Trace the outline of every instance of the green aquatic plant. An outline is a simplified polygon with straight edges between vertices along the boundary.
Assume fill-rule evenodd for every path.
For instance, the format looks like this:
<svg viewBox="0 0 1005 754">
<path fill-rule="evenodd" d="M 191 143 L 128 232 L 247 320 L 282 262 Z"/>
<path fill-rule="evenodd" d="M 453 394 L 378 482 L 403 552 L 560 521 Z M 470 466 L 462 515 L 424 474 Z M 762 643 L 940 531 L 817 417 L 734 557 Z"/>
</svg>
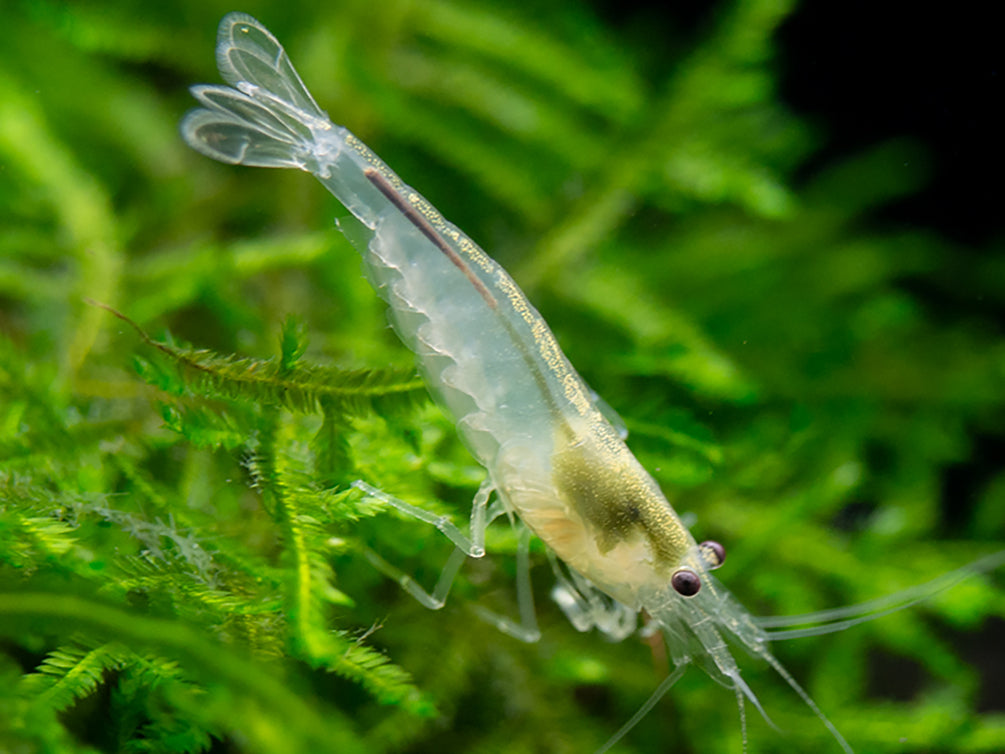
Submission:
<svg viewBox="0 0 1005 754">
<path fill-rule="evenodd" d="M 660 647 L 576 633 L 547 598 L 551 583 L 543 551 L 532 552 L 543 640 L 524 647 L 476 617 L 476 605 L 514 616 L 512 535 L 502 521 L 489 528 L 488 559 L 465 567 L 445 609 L 427 612 L 368 565 L 371 551 L 431 587 L 451 547 L 436 534 L 349 489 L 359 477 L 461 523 L 481 473 L 425 393 L 331 217 L 344 213 L 306 178 L 216 166 L 186 150 L 175 131 L 192 83 L 215 80 L 211 34 L 227 6 L 181 2 L 143 10 L 111 1 L 91 5 L 13 2 L 0 61 L 0 732 L 0 751 L 591 751 L 631 716 L 667 670 Z M 977 462 L 1002 436 L 1005 346 L 989 315 L 947 316 L 931 309 L 911 282 L 959 279 L 992 302 L 1004 296 L 994 260 L 962 274 L 954 245 L 930 233 L 875 225 L 869 212 L 921 185 L 924 155 L 910 142 L 890 142 L 794 181 L 816 138 L 777 98 L 773 35 L 792 3 L 763 0 L 729 3 L 658 62 L 572 1 L 519 11 L 466 2 L 391 3 L 375 20 L 370 3 L 342 1 L 321 11 L 295 0 L 278 17 L 252 7 L 289 46 L 318 100 L 514 273 L 590 384 L 625 417 L 633 449 L 703 532 L 730 547 L 722 579 L 757 614 L 787 614 L 853 603 L 911 586 L 1000 547 L 1005 527 L 1001 467 Z M 975 577 L 924 605 L 831 637 L 778 643 L 776 651 L 858 751 L 999 751 L 1005 744 L 1002 703 L 991 696 L 993 669 L 967 649 L 993 643 L 1005 611 L 999 575 Z M 692 673 L 619 745 L 626 751 L 740 751 L 733 696 Z M 755 664 L 743 668 L 782 735 L 751 719 L 751 749 L 799 752 L 834 745 L 787 688 Z M 948 475 L 983 474 L 965 500 L 947 499 Z"/>
</svg>

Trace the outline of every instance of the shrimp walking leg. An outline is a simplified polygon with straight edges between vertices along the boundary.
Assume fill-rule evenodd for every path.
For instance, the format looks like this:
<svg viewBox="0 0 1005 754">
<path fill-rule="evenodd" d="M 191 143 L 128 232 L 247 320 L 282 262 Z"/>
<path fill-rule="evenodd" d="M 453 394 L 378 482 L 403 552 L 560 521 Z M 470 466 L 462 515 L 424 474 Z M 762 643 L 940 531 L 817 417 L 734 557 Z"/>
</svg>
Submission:
<svg viewBox="0 0 1005 754">
<path fill-rule="evenodd" d="M 446 518 L 407 503 L 357 479 L 352 485 L 369 496 L 387 503 L 401 512 L 435 526 L 456 545 L 442 571 L 432 592 L 428 592 L 412 577 L 391 564 L 370 548 L 364 548 L 363 554 L 373 567 L 394 581 L 426 608 L 437 610 L 443 607 L 462 564 L 467 557 L 479 557 L 484 554 L 485 529 L 506 510 L 501 500 L 487 506 L 494 487 L 488 482 L 482 484 L 473 500 L 470 540 Z M 532 643 L 539 640 L 540 632 L 537 623 L 530 576 L 529 550 L 532 533 L 527 527 L 520 525 L 516 562 L 517 566 L 517 595 L 520 620 L 516 622 L 480 606 L 474 606 L 475 613 L 502 632 L 521 641 Z"/>
<path fill-rule="evenodd" d="M 554 554 L 549 550 L 549 560 L 557 582 L 551 593 L 552 598 L 576 629 L 584 633 L 595 627 L 614 641 L 621 641 L 634 633 L 637 626 L 637 611 L 607 596 L 574 571 L 564 572 Z"/>
<path fill-rule="evenodd" d="M 540 631 L 537 622 L 530 576 L 529 550 L 532 533 L 526 526 L 520 525 L 516 560 L 517 572 L 516 576 L 518 607 L 521 621 L 516 622 L 478 605 L 472 606 L 477 615 L 482 619 L 496 627 L 499 631 L 526 643 L 534 643 L 540 639 Z"/>
<path fill-rule="evenodd" d="M 358 479 L 351 484 L 369 497 L 382 501 L 409 516 L 434 526 L 456 545 L 466 556 L 479 558 L 484 556 L 485 530 L 488 524 L 486 513 L 487 504 L 494 487 L 488 482 L 483 483 L 476 494 L 472 504 L 470 538 L 466 536 L 450 521 L 449 517 L 435 514 L 401 500 L 378 489 Z"/>
<path fill-rule="evenodd" d="M 412 577 L 391 564 L 370 548 L 364 548 L 363 553 L 368 562 L 377 570 L 397 583 L 409 594 L 425 607 L 434 610 L 439 610 L 444 606 L 455 578 L 461 566 L 468 556 L 464 551 L 459 548 L 454 549 L 443 568 L 432 593 L 428 592 Z"/>
<path fill-rule="evenodd" d="M 471 516 L 470 538 L 465 536 L 446 516 L 438 516 L 417 506 L 411 505 L 358 479 L 352 485 L 370 497 L 386 503 L 403 513 L 426 523 L 432 524 L 454 543 L 455 547 L 443 568 L 432 593 L 428 592 L 412 577 L 393 565 L 369 548 L 364 548 L 363 554 L 374 568 L 396 582 L 422 605 L 436 611 L 444 606 L 457 574 L 467 557 L 480 557 L 484 555 L 485 531 L 488 525 L 504 512 L 503 504 L 498 501 L 489 508 L 488 501 L 494 488 L 487 480 L 482 484 L 474 497 Z"/>
</svg>

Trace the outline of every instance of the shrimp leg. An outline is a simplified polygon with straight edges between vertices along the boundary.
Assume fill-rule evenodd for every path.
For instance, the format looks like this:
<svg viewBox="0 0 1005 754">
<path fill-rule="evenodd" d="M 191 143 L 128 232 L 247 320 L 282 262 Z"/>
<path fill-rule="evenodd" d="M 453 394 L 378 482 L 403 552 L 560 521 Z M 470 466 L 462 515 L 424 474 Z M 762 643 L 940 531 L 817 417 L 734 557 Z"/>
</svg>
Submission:
<svg viewBox="0 0 1005 754">
<path fill-rule="evenodd" d="M 554 554 L 549 549 L 548 554 L 550 563 L 557 582 L 551 592 L 552 598 L 577 630 L 583 632 L 596 628 L 613 641 L 621 641 L 635 633 L 637 626 L 637 611 L 611 598 L 596 588 L 587 580 L 574 571 L 564 572 Z"/>
<path fill-rule="evenodd" d="M 435 526 L 456 545 L 442 571 L 432 593 L 428 592 L 410 576 L 388 562 L 370 548 L 364 548 L 363 554 L 374 568 L 396 582 L 422 605 L 430 609 L 438 610 L 444 606 L 459 569 L 467 557 L 480 557 L 484 555 L 485 529 L 506 510 L 500 500 L 488 508 L 487 503 L 494 487 L 488 482 L 483 482 L 473 501 L 471 520 L 471 538 L 467 537 L 448 519 L 407 503 L 357 479 L 352 486 L 410 516 Z M 540 632 L 537 623 L 530 578 L 529 548 L 532 532 L 521 524 L 517 552 L 517 592 L 520 620 L 516 622 L 480 606 L 472 606 L 477 615 L 503 633 L 522 641 L 532 643 L 539 640 Z"/>
<path fill-rule="evenodd" d="M 466 536 L 445 516 L 439 516 L 417 506 L 409 504 L 358 479 L 351 485 L 369 497 L 388 504 L 400 512 L 434 526 L 456 545 L 443 568 L 432 593 L 428 592 L 412 577 L 391 564 L 370 548 L 364 548 L 363 554 L 374 568 L 396 582 L 422 605 L 430 609 L 437 610 L 443 607 L 462 564 L 467 557 L 482 557 L 485 553 L 485 530 L 490 522 L 503 512 L 501 506 L 487 514 L 487 504 L 493 490 L 492 485 L 486 481 L 479 487 L 472 504 L 470 538 Z"/>
<path fill-rule="evenodd" d="M 479 558 L 484 556 L 485 530 L 489 522 L 486 515 L 487 503 L 494 489 L 493 485 L 487 481 L 482 483 L 473 500 L 470 527 L 470 538 L 466 536 L 444 515 L 437 515 L 417 506 L 412 505 L 380 490 L 359 479 L 350 485 L 361 491 L 367 496 L 388 504 L 406 515 L 432 525 L 439 530 L 463 552 L 470 557 Z"/>
<path fill-rule="evenodd" d="M 372 567 L 392 580 L 425 607 L 432 610 L 440 610 L 445 604 L 454 580 L 460 568 L 467 556 L 465 552 L 459 548 L 454 549 L 443 568 L 432 593 L 428 592 L 411 576 L 391 564 L 370 548 L 364 547 L 362 551 L 364 556 Z"/>
<path fill-rule="evenodd" d="M 519 525 L 519 538 L 516 558 L 517 570 L 516 576 L 518 605 L 520 617 L 519 623 L 479 605 L 472 605 L 472 609 L 480 618 L 494 626 L 501 632 L 526 643 L 533 643 L 539 641 L 541 635 L 537 621 L 530 576 L 530 568 L 529 549 L 532 533 L 526 526 Z"/>
</svg>

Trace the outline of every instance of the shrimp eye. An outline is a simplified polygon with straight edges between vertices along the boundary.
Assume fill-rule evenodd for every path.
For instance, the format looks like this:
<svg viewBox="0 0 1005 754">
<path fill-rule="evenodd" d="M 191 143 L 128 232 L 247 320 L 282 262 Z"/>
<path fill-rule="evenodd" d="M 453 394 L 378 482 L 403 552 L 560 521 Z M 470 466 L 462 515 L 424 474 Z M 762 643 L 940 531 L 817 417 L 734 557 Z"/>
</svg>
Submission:
<svg viewBox="0 0 1005 754">
<path fill-rule="evenodd" d="M 726 556 L 726 552 L 724 546 L 715 541 L 709 540 L 703 542 L 698 545 L 702 557 L 707 568 L 711 570 L 718 568 L 724 563 Z"/>
<path fill-rule="evenodd" d="M 691 597 L 697 594 L 701 587 L 701 582 L 699 577 L 693 570 L 686 568 L 681 568 L 674 572 L 671 577 L 671 586 L 676 592 L 685 597 Z"/>
</svg>

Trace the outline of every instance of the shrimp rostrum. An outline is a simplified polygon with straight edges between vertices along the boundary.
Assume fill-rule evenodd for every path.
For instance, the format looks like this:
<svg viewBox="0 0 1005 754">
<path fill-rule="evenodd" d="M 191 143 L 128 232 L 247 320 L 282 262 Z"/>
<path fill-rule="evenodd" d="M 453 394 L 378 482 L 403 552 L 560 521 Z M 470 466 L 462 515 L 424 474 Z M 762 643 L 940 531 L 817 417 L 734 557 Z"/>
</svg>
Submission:
<svg viewBox="0 0 1005 754">
<path fill-rule="evenodd" d="M 728 646 L 740 645 L 772 666 L 813 711 L 846 753 L 852 748 L 768 649 L 770 635 L 708 573 L 723 562 L 723 548 L 715 542 L 697 543 L 649 473 L 640 464 L 559 347 L 552 332 L 509 275 L 345 128 L 333 124 L 309 94 L 278 40 L 251 16 L 233 12 L 221 22 L 217 52 L 218 67 L 228 86 L 195 86 L 192 91 L 202 107 L 188 114 L 181 127 L 185 140 L 196 150 L 223 163 L 301 169 L 314 175 L 354 216 L 339 227 L 361 253 L 369 280 L 388 305 L 394 330 L 414 354 L 434 399 L 451 415 L 466 446 L 488 474 L 472 506 L 470 537 L 450 523 L 360 483 L 361 489 L 439 527 L 458 546 L 435 593 L 429 596 L 411 582 L 412 591 L 433 608 L 442 604 L 452 575 L 466 556 L 483 556 L 485 525 L 503 512 L 519 518 L 528 533 L 521 542 L 524 559 L 530 531 L 565 565 L 555 564 L 557 601 L 579 630 L 595 627 L 620 639 L 634 631 L 636 614 L 645 611 L 663 635 L 675 668 L 639 713 L 645 713 L 692 662 L 700 665 L 735 693 L 742 721 L 745 700 L 760 709 L 756 696 L 743 679 Z M 522 625 L 499 619 L 499 626 L 527 640 L 538 637 L 528 593 L 521 598 Z M 833 616 L 842 625 L 858 619 L 849 612 Z"/>
</svg>

